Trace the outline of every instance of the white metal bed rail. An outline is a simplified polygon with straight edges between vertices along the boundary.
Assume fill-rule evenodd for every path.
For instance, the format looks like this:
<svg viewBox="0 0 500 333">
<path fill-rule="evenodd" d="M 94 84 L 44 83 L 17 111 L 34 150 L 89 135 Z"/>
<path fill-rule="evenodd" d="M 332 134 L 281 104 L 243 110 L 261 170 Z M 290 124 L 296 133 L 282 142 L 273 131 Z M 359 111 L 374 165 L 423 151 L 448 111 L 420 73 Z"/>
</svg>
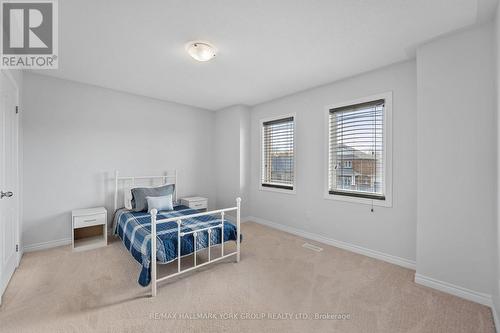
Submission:
<svg viewBox="0 0 500 333">
<path fill-rule="evenodd" d="M 241 198 L 236 198 L 236 207 L 227 208 L 171 218 L 157 220 L 158 211 L 155 209 L 151 209 L 151 275 L 152 297 L 156 296 L 157 292 L 157 283 L 177 276 L 207 265 L 224 259 L 236 255 L 236 262 L 240 262 L 240 220 Z M 177 272 L 157 279 L 157 263 L 156 259 L 157 239 L 156 224 L 161 223 L 175 222 L 177 223 L 178 232 L 177 245 Z M 228 254 L 224 254 L 224 229 L 225 213 L 231 211 L 236 211 L 236 225 L 237 230 L 236 241 L 236 251 L 232 252 Z M 216 214 L 221 214 L 221 223 L 213 226 L 207 227 L 185 232 L 181 231 L 182 225 L 182 221 L 188 219 L 201 216 L 213 215 Z M 194 264 L 192 267 L 181 270 L 181 238 L 186 235 L 193 234 L 194 242 L 193 260 Z M 197 264 L 197 237 L 199 232 L 208 232 L 208 242 L 207 246 L 208 252 L 208 261 L 201 264 Z M 221 228 L 221 256 L 214 259 L 211 258 L 211 234 L 213 229 Z"/>
</svg>

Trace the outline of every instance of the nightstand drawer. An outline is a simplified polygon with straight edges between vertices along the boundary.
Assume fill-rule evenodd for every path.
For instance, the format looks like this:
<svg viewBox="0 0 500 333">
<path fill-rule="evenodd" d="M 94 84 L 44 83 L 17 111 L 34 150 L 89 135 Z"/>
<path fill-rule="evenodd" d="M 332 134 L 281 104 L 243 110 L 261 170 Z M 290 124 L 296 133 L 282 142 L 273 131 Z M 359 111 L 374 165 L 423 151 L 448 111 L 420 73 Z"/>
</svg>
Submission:
<svg viewBox="0 0 500 333">
<path fill-rule="evenodd" d="M 200 210 L 207 209 L 208 207 L 208 199 L 203 197 L 185 197 L 180 199 L 181 204 L 188 207 L 192 209 Z"/>
<path fill-rule="evenodd" d="M 106 217 L 104 213 L 102 214 L 98 214 L 82 216 L 75 216 L 74 219 L 74 228 L 79 228 L 92 226 L 97 225 L 101 225 L 106 224 Z"/>
<path fill-rule="evenodd" d="M 189 207 L 193 209 L 206 209 L 207 207 L 207 201 L 198 201 L 194 202 L 190 202 L 189 204 Z"/>
</svg>

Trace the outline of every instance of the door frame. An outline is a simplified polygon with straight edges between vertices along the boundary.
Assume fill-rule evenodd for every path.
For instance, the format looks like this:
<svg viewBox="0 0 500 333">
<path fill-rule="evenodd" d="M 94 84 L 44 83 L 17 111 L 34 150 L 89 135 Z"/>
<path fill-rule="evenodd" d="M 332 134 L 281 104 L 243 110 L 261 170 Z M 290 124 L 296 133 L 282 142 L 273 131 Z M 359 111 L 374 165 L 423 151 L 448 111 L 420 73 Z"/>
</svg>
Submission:
<svg viewBox="0 0 500 333">
<path fill-rule="evenodd" d="M 17 140 L 16 145 L 16 153 L 18 161 L 17 166 L 17 182 L 16 186 L 17 194 L 17 202 L 16 221 L 17 225 L 16 236 L 16 244 L 18 245 L 18 249 L 16 257 L 16 268 L 19 266 L 23 251 L 20 240 L 21 230 L 21 212 L 22 208 L 21 195 L 21 179 L 20 138 L 20 118 L 18 113 L 15 120 Z M 19 109 L 19 86 L 12 73 L 10 70 L 0 70 L 0 75 L 5 75 L 12 84 L 15 90 L 15 104 Z"/>
</svg>

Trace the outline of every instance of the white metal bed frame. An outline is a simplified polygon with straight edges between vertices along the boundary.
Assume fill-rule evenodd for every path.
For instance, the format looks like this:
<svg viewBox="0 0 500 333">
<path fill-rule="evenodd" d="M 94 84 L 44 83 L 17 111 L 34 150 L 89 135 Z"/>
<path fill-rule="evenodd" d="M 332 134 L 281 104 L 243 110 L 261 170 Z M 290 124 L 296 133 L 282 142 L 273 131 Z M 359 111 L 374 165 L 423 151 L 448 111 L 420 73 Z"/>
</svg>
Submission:
<svg viewBox="0 0 500 333">
<path fill-rule="evenodd" d="M 157 285 L 158 283 L 175 277 L 212 263 L 217 262 L 232 256 L 236 256 L 236 262 L 240 262 L 240 220 L 241 198 L 236 198 L 236 206 L 228 208 L 187 215 L 164 219 L 157 219 L 158 210 L 154 209 L 151 210 L 151 285 L 152 298 L 157 295 Z M 160 223 L 167 223 L 176 221 L 178 230 L 177 249 L 177 272 L 160 278 L 157 277 L 157 262 L 156 258 L 157 238 L 156 225 Z M 163 180 L 163 184 L 175 184 L 173 201 L 177 202 L 178 185 L 177 178 L 177 172 L 174 170 L 172 175 L 168 173 L 161 176 L 143 176 L 119 177 L 118 171 L 115 171 L 115 182 L 114 209 L 115 213 L 118 208 L 118 197 L 119 183 L 130 182 L 132 186 L 135 186 L 137 180 L 148 180 L 152 181 L 156 179 Z M 236 226 L 237 230 L 236 241 L 236 251 L 226 254 L 224 252 L 224 230 L 225 212 L 236 211 Z M 201 216 L 213 215 L 216 214 L 221 214 L 221 223 L 213 226 L 198 229 L 186 232 L 181 232 L 183 220 Z M 181 268 L 181 237 L 191 234 L 194 236 L 193 266 L 183 270 Z M 213 260 L 211 257 L 211 246 L 220 244 L 211 244 L 211 232 L 216 228 L 221 228 L 221 255 Z M 196 238 L 199 232 L 204 232 L 205 230 L 208 234 L 208 247 L 198 250 L 196 247 Z M 208 261 L 198 265 L 196 256 L 197 251 L 208 250 Z"/>
</svg>

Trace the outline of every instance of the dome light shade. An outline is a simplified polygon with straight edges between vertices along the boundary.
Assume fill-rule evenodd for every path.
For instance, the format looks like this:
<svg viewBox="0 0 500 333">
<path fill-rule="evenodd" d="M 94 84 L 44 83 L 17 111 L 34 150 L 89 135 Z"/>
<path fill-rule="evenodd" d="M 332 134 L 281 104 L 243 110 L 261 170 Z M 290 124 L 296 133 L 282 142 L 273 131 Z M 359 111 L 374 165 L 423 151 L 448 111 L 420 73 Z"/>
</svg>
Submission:
<svg viewBox="0 0 500 333">
<path fill-rule="evenodd" d="M 204 62 L 213 59 L 216 55 L 217 50 L 214 46 L 206 42 L 191 42 L 186 45 L 186 50 L 191 57 L 198 61 Z"/>
</svg>

